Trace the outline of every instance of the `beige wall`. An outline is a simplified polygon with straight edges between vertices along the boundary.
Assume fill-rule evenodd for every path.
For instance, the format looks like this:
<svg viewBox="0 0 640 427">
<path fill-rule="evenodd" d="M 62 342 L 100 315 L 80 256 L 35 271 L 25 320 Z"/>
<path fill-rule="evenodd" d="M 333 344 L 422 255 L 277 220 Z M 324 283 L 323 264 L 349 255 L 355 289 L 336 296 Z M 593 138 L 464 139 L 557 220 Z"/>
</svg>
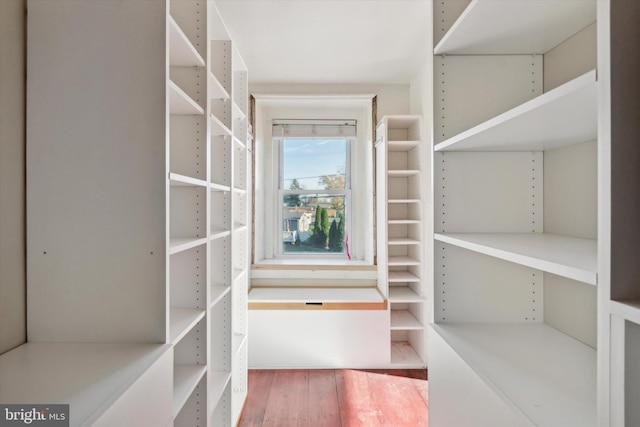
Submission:
<svg viewBox="0 0 640 427">
<path fill-rule="evenodd" d="M 544 92 L 547 92 L 564 83 L 596 68 L 597 55 L 596 44 L 596 24 L 594 23 L 587 27 L 544 54 Z"/>
<path fill-rule="evenodd" d="M 26 341 L 26 312 L 25 299 L 26 289 L 25 258 L 25 133 L 24 129 L 25 113 L 24 95 L 25 85 L 24 35 L 25 0 L 0 0 L 0 355 Z"/>
<path fill-rule="evenodd" d="M 597 141 L 593 141 L 544 152 L 544 232 L 591 239 L 597 239 Z M 596 327 L 597 323 L 596 296 L 596 287 L 586 286 L 569 279 L 545 273 L 544 278 L 544 319 L 547 324 L 593 347 L 596 346 Z M 544 93 L 549 91 L 587 72 L 596 68 L 596 24 L 594 23 L 574 35 L 544 54 Z"/>
</svg>

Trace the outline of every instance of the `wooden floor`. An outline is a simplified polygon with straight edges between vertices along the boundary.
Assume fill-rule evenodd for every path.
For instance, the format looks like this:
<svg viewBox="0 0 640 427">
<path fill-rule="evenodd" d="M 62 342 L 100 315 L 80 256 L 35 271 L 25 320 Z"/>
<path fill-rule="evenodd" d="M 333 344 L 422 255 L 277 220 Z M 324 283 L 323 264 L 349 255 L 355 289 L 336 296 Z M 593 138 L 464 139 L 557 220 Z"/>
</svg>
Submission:
<svg viewBox="0 0 640 427">
<path fill-rule="evenodd" d="M 324 370 L 250 370 L 248 380 L 248 397 L 239 423 L 239 427 L 272 426 L 282 427 L 293 426 L 326 427 L 374 427 L 378 426 L 397 427 L 426 427 L 428 408 L 426 370 L 396 371 Z"/>
</svg>

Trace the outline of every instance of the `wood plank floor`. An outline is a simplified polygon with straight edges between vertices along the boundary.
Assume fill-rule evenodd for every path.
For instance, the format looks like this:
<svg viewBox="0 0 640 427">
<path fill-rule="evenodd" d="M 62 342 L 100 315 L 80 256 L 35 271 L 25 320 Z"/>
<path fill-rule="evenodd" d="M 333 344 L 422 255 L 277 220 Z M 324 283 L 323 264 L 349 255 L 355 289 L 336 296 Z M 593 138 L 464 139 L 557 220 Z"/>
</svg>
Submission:
<svg viewBox="0 0 640 427">
<path fill-rule="evenodd" d="M 250 370 L 248 380 L 248 397 L 239 423 L 239 427 L 274 426 L 280 427 L 297 426 L 320 427 L 374 427 L 378 426 L 393 427 L 427 427 L 428 402 L 426 370 L 396 371 L 326 370 Z"/>
</svg>

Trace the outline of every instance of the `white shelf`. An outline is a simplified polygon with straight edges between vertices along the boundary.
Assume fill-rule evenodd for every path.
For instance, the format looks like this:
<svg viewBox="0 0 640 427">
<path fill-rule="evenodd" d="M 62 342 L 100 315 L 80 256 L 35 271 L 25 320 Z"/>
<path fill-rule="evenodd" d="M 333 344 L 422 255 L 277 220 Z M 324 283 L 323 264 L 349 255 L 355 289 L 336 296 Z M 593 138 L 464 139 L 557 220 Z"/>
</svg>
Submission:
<svg viewBox="0 0 640 427">
<path fill-rule="evenodd" d="M 420 278 L 411 273 L 407 271 L 388 271 L 388 282 L 420 282 Z"/>
<path fill-rule="evenodd" d="M 247 270 L 245 269 L 237 269 L 237 268 L 233 270 L 233 282 L 237 281 L 239 279 L 243 276 L 247 274 Z"/>
<path fill-rule="evenodd" d="M 245 189 L 235 187 L 233 190 L 233 192 L 241 196 L 246 194 L 247 192 L 247 190 Z"/>
<path fill-rule="evenodd" d="M 640 325 L 640 300 L 620 301 L 615 301 L 613 300 L 609 302 L 609 309 L 612 314 Z"/>
<path fill-rule="evenodd" d="M 548 1 L 536 1 L 473 0 L 434 49 L 434 54 L 543 54 L 596 20 L 596 0 Z"/>
<path fill-rule="evenodd" d="M 238 137 L 234 136 L 233 138 L 234 142 L 238 145 L 241 150 L 246 150 L 246 144 L 239 139 Z"/>
<path fill-rule="evenodd" d="M 209 75 L 210 95 L 210 99 L 217 99 L 226 100 L 230 98 L 229 94 L 222 84 L 218 80 L 213 73 L 210 72 Z"/>
<path fill-rule="evenodd" d="M 26 343 L 0 356 L 0 401 L 4 404 L 44 403 L 59 404 L 69 404 L 72 417 L 72 426 L 93 425 L 108 407 L 121 397 L 130 386 L 165 353 L 170 350 L 170 345 L 148 344 L 82 343 Z"/>
<path fill-rule="evenodd" d="M 234 224 L 234 232 L 240 233 L 245 232 L 248 230 L 248 226 L 247 225 L 239 224 Z"/>
<path fill-rule="evenodd" d="M 389 302 L 396 303 L 404 303 L 423 302 L 424 298 L 415 293 L 412 289 L 406 286 L 390 286 L 389 289 Z"/>
<path fill-rule="evenodd" d="M 205 365 L 174 365 L 174 389 L 173 412 L 174 417 L 176 417 L 206 372 L 207 369 Z"/>
<path fill-rule="evenodd" d="M 207 187 L 208 185 L 206 181 L 199 179 L 179 174 L 175 173 L 169 173 L 170 186 L 198 186 Z"/>
<path fill-rule="evenodd" d="M 413 316 L 409 310 L 395 310 L 390 310 L 391 330 L 421 330 L 425 327 Z"/>
<path fill-rule="evenodd" d="M 388 241 L 388 245 L 419 245 L 420 241 L 415 239 L 407 238 L 389 238 Z"/>
<path fill-rule="evenodd" d="M 243 345 L 247 342 L 247 335 L 243 334 L 238 334 L 234 333 L 233 336 L 233 344 L 232 342 L 233 347 L 233 351 L 232 354 L 235 358 L 238 354 Z"/>
<path fill-rule="evenodd" d="M 387 203 L 388 202 L 390 204 L 413 204 L 420 203 L 420 200 L 418 199 L 388 199 Z"/>
<path fill-rule="evenodd" d="M 204 109 L 178 86 L 172 81 L 168 81 L 169 97 L 169 107 L 170 114 L 179 115 L 204 115 Z"/>
<path fill-rule="evenodd" d="M 210 292 L 211 306 L 215 305 L 216 304 L 230 291 L 231 287 L 228 285 L 212 285 L 210 288 Z"/>
<path fill-rule="evenodd" d="M 231 190 L 230 186 L 223 185 L 215 183 L 210 183 L 209 186 L 209 188 L 213 191 L 227 192 L 231 191 Z"/>
<path fill-rule="evenodd" d="M 401 178 L 413 176 L 417 175 L 421 172 L 418 170 L 388 170 L 388 176 L 391 178 Z"/>
<path fill-rule="evenodd" d="M 193 45 L 173 18 L 174 17 L 169 17 L 169 36 L 170 44 L 169 49 L 170 57 L 169 61 L 171 66 L 183 66 L 204 67 L 205 65 L 205 61 L 197 51 Z"/>
<path fill-rule="evenodd" d="M 232 136 L 232 132 L 219 118 L 212 114 L 211 113 L 210 119 L 211 117 L 211 134 L 213 135 Z"/>
<path fill-rule="evenodd" d="M 418 123 L 417 116 L 413 115 L 389 115 L 384 117 L 388 120 L 387 121 L 388 129 L 400 129 L 405 130 L 410 128 Z M 391 137 L 388 139 L 393 140 Z"/>
<path fill-rule="evenodd" d="M 596 74 L 594 70 L 502 114 L 440 143 L 435 146 L 435 151 L 521 151 L 544 150 L 595 140 L 597 136 L 597 105 Z"/>
<path fill-rule="evenodd" d="M 466 234 L 442 234 L 436 233 L 433 237 L 437 240 L 477 252 L 544 271 L 593 285 L 596 285 L 597 265 L 597 244 L 595 240 L 573 238 L 564 236 L 536 233 L 488 233 Z"/>
<path fill-rule="evenodd" d="M 391 341 L 391 364 L 395 365 L 395 367 L 411 367 L 420 366 L 424 367 L 424 363 L 415 350 L 408 342 L 402 341 Z"/>
<path fill-rule="evenodd" d="M 213 241 L 230 235 L 232 231 L 228 230 L 211 230 L 210 234 L 209 239 Z"/>
<path fill-rule="evenodd" d="M 411 266 L 420 265 L 420 261 L 414 258 L 406 256 L 390 256 L 388 259 L 388 266 Z"/>
<path fill-rule="evenodd" d="M 388 220 L 388 225 L 392 225 L 397 224 L 395 225 L 404 224 L 418 224 L 422 221 L 419 220 L 409 219 L 392 219 Z"/>
<path fill-rule="evenodd" d="M 207 238 L 176 238 L 170 238 L 169 253 L 174 254 L 202 245 L 206 244 Z"/>
<path fill-rule="evenodd" d="M 420 141 L 388 141 L 388 151 L 392 152 L 399 151 L 408 151 L 420 145 Z"/>
<path fill-rule="evenodd" d="M 233 114 L 234 118 L 239 119 L 245 119 L 246 117 L 245 113 L 242 110 L 237 104 L 236 102 L 233 102 Z"/>
<path fill-rule="evenodd" d="M 433 325 L 433 328 L 479 377 L 509 405 L 522 412 L 535 426 L 596 426 L 596 350 L 544 324 L 440 324 Z"/>
<path fill-rule="evenodd" d="M 178 342 L 204 317 L 206 311 L 198 309 L 178 308 L 171 308 L 170 313 L 170 335 L 171 343 L 175 345 Z"/>
<path fill-rule="evenodd" d="M 209 371 L 209 375 L 211 382 L 211 393 L 210 400 L 217 403 L 220 399 L 231 378 L 231 372 L 227 371 Z"/>
</svg>

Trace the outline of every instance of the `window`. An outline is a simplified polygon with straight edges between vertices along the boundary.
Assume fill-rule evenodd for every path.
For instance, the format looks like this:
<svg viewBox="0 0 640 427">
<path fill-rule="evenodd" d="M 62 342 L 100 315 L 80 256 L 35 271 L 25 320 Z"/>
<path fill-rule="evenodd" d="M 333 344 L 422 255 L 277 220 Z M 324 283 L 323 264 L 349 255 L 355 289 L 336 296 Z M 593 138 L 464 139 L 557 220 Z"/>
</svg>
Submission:
<svg viewBox="0 0 640 427">
<path fill-rule="evenodd" d="M 349 259 L 348 237 L 350 232 L 351 194 L 352 189 L 351 170 L 352 160 L 351 151 L 356 139 L 356 120 L 273 120 L 272 134 L 278 148 L 278 186 L 274 206 L 278 206 L 277 219 L 277 247 L 274 252 L 279 255 L 346 255 Z"/>
<path fill-rule="evenodd" d="M 254 116 L 255 123 L 252 155 L 254 171 L 253 188 L 253 262 L 256 266 L 251 278 L 269 281 L 267 271 L 291 270 L 287 277 L 301 279 L 311 272 L 306 267 L 321 264 L 337 270 L 344 266 L 347 273 L 340 277 L 358 276 L 355 265 L 373 265 L 375 247 L 374 236 L 373 133 L 375 97 L 370 95 L 259 95 L 254 101 Z M 314 275 L 303 280 L 321 280 Z M 281 284 L 283 279 L 279 275 L 276 280 Z"/>
<path fill-rule="evenodd" d="M 282 207 L 279 221 L 282 227 L 282 237 L 279 250 L 280 254 L 345 254 L 350 257 L 346 239 L 350 232 L 349 221 L 351 209 L 351 176 L 350 172 L 352 139 L 343 137 L 325 138 L 317 138 L 309 137 L 305 139 L 287 137 L 278 139 L 279 149 L 279 187 L 277 204 Z"/>
</svg>

